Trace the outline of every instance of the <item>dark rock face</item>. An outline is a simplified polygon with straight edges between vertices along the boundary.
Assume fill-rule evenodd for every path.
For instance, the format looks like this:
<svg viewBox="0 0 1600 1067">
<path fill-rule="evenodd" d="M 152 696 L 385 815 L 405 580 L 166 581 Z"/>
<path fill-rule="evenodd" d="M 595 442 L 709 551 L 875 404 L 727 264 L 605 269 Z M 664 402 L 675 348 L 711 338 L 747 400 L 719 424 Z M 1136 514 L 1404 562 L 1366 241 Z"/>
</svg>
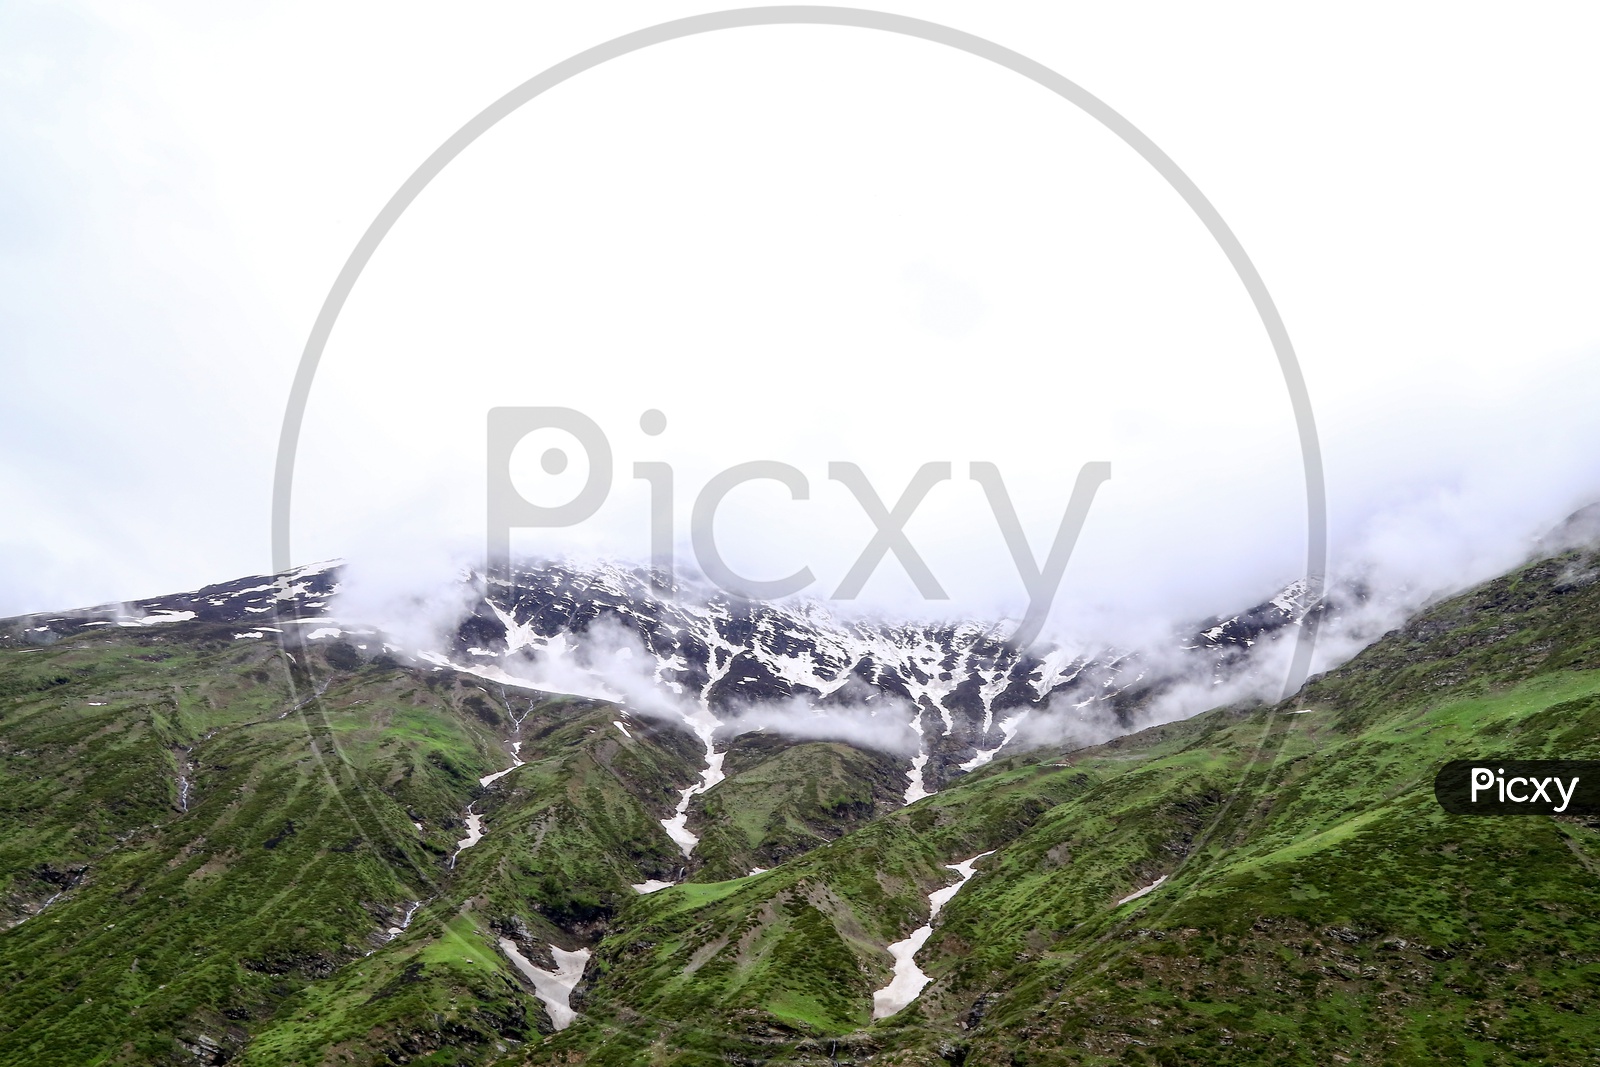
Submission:
<svg viewBox="0 0 1600 1067">
<path fill-rule="evenodd" d="M 531 657 L 570 654 L 570 646 L 588 641 L 607 647 L 625 641 L 645 656 L 656 680 L 678 698 L 729 719 L 761 704 L 790 703 L 824 711 L 850 709 L 870 715 L 896 707 L 921 727 L 925 784 L 934 789 L 1002 746 L 1023 715 L 1077 716 L 1126 727 L 1132 713 L 1161 693 L 1177 673 L 1221 679 L 1245 667 L 1251 647 L 1290 631 L 1311 611 L 1328 610 L 1298 581 L 1270 600 L 1229 618 L 1212 618 L 1186 637 L 1173 638 L 1179 668 L 1160 673 L 1137 656 L 1110 649 L 1090 656 L 1027 655 L 1006 643 L 1002 628 L 974 623 L 892 623 L 836 619 L 816 605 L 754 603 L 680 587 L 663 594 L 647 572 L 604 566 L 583 569 L 552 564 L 516 569 L 508 577 L 479 580 L 484 603 L 464 621 L 448 654 L 455 663 L 499 666 L 515 677 Z"/>
<path fill-rule="evenodd" d="M 760 706 L 913 720 L 921 738 L 924 785 L 933 790 L 982 762 L 1008 742 L 1024 717 L 1074 719 L 1115 731 L 1180 676 L 1224 679 L 1246 668 L 1251 647 L 1289 632 L 1311 613 L 1330 610 L 1298 581 L 1270 600 L 1232 617 L 1207 620 L 1188 635 L 1173 637 L 1173 655 L 1160 668 L 1115 648 L 1077 657 L 1054 650 L 1029 655 L 1006 643 L 1003 627 L 978 623 L 895 623 L 834 618 L 815 604 L 755 603 L 683 586 L 665 588 L 658 575 L 611 566 L 544 565 L 517 568 L 507 576 L 466 578 L 471 596 L 444 649 L 403 651 L 491 678 L 535 679 L 540 663 L 558 659 L 601 678 L 606 668 L 595 659 L 626 645 L 666 700 L 706 709 L 727 721 Z M 345 672 L 402 651 L 383 643 L 382 621 L 338 619 L 339 565 L 323 563 L 268 577 L 251 577 L 171 596 L 50 616 L 32 616 L 0 626 L 0 643 L 42 644 L 91 626 L 138 626 L 158 634 L 173 626 L 209 625 L 218 640 L 274 638 L 294 647 L 317 643 L 327 664 Z"/>
</svg>

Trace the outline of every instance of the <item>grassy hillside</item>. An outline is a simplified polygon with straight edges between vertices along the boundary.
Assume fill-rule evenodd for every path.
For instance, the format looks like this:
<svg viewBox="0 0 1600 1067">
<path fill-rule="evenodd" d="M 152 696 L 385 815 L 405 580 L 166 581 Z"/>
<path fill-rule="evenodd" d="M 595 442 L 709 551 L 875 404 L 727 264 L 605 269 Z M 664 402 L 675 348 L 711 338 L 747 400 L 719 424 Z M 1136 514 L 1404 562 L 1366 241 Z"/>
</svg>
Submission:
<svg viewBox="0 0 1600 1067">
<path fill-rule="evenodd" d="M 832 743 L 785 744 L 758 734 L 733 744 L 724 780 L 692 809 L 701 847 L 688 865 L 657 823 L 699 771 L 699 743 L 683 729 L 617 719 L 617 709 L 571 698 L 513 699 L 471 677 L 368 660 L 345 645 L 286 653 L 190 622 L 151 630 L 90 629 L 43 649 L 0 647 L 0 924 L 0 1064 L 570 1064 L 857 1063 L 930 1065 L 1600 1063 L 1600 824 L 1581 818 L 1445 816 L 1430 792 L 1439 764 L 1464 756 L 1600 756 L 1600 559 L 1571 553 L 1534 564 L 1430 609 L 1280 707 L 1222 709 L 1087 750 L 1014 752 L 911 807 L 897 807 L 904 763 Z M 932 981 L 904 1011 L 873 1021 L 873 993 L 891 980 L 889 946 L 928 921 L 928 894 L 956 880 L 946 865 L 994 850 L 938 917 L 916 960 Z M 496 944 L 503 937 L 547 967 L 549 946 L 594 949 L 562 1032 Z M 488 833 L 450 865 L 469 802 Z M 682 885 L 640 896 L 628 884 L 687 868 Z M 514 737 L 527 764 L 484 789 L 477 778 L 508 766 Z"/>
<path fill-rule="evenodd" d="M 773 734 L 747 734 L 734 739 L 728 746 L 723 768 L 728 777 L 713 790 L 693 799 L 690 810 L 694 825 L 706 827 L 695 853 L 695 881 L 742 876 L 754 868 L 773 868 L 903 805 L 907 758 L 863 751 L 841 743 L 797 743 Z"/>
<path fill-rule="evenodd" d="M 474 1062 L 549 1025 L 542 1010 L 494 947 L 497 929 L 534 946 L 581 946 L 633 893 L 627 883 L 669 869 L 678 855 L 655 821 L 676 800 L 674 785 L 694 778 L 696 746 L 677 731 L 641 730 L 629 741 L 610 724 L 615 709 L 559 697 L 536 703 L 517 731 L 526 764 L 485 791 L 476 779 L 510 764 L 511 708 L 469 678 L 363 660 L 344 645 L 286 654 L 196 623 L 160 631 L 90 630 L 44 649 L 0 650 L 0 921 L 0 1064 L 317 1062 L 334 1046 L 369 1049 L 354 1062 L 384 1062 L 388 1049 L 420 1062 Z M 449 865 L 469 801 L 486 817 L 484 840 Z M 387 932 L 418 902 L 410 928 L 391 940 Z"/>
<path fill-rule="evenodd" d="M 1431 797 L 1432 776 L 1445 760 L 1470 755 L 1600 757 L 1600 601 L 1593 557 L 1571 555 L 1533 565 L 1434 608 L 1282 707 L 1215 712 L 1082 752 L 1015 755 L 947 790 L 756 878 L 670 890 L 638 903 L 626 927 L 601 945 L 587 1021 L 530 1052 L 527 1062 L 557 1062 L 576 1053 L 595 1063 L 868 1060 L 886 1063 L 1048 1064 L 1053 1063 L 1600 1063 L 1600 834 L 1592 819 L 1478 819 L 1443 815 Z M 870 1024 L 870 990 L 887 984 L 891 962 L 883 947 L 926 920 L 926 892 L 954 879 L 939 865 L 998 849 L 943 913 L 917 961 L 935 980 L 909 1009 Z M 1160 888 L 1120 906 L 1117 902 L 1162 877 Z"/>
</svg>

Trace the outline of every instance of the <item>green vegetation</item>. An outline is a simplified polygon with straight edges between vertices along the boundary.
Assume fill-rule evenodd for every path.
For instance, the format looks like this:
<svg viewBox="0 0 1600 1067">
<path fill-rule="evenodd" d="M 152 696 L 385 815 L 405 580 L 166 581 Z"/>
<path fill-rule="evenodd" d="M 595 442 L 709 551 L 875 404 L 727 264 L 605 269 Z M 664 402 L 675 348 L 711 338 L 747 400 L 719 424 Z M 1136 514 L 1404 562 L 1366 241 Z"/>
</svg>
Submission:
<svg viewBox="0 0 1600 1067">
<path fill-rule="evenodd" d="M 472 677 L 365 662 L 355 651 L 285 653 L 187 623 L 152 631 L 88 630 L 44 649 L 0 648 L 0 924 L 0 975 L 0 1064 L 694 1064 L 829 1061 L 924 1064 L 1600 1064 L 1600 823 L 1586 818 L 1445 816 L 1432 799 L 1432 778 L 1443 761 L 1468 756 L 1600 758 L 1600 596 L 1595 557 L 1571 554 L 1531 565 L 1429 610 L 1281 706 L 1219 709 L 1088 750 L 1014 753 L 909 808 L 896 807 L 904 763 L 837 745 L 744 738 L 728 752 L 726 780 L 691 809 L 702 844 L 680 885 L 642 897 L 628 883 L 675 877 L 685 861 L 657 824 L 700 768 L 696 740 L 670 725 L 613 728 L 614 708 L 560 697 L 539 702 L 519 731 L 525 765 L 483 790 L 477 777 L 508 765 L 512 720 L 502 693 Z M 927 921 L 928 893 L 955 880 L 945 865 L 990 850 L 916 958 L 933 982 L 899 1015 L 873 1022 L 871 992 L 890 981 L 888 945 Z M 534 959 L 546 944 L 593 948 L 572 1027 L 559 1032 L 495 943 L 510 936 Z M 449 865 L 467 803 L 485 817 L 486 837 Z M 424 902 L 404 932 L 386 935 L 414 901 Z"/>
<path fill-rule="evenodd" d="M 670 785 L 696 772 L 671 745 L 613 741 L 609 708 L 561 697 L 541 703 L 520 726 L 526 764 L 485 792 L 476 779 L 508 765 L 509 712 L 495 731 L 475 704 L 501 700 L 467 677 L 360 662 L 307 650 L 298 664 L 278 649 L 187 623 L 158 632 L 90 630 L 43 649 L 0 653 L 0 883 L 0 988 L 0 1064 L 167 1063 L 171 1062 L 320 1063 L 338 1046 L 357 1062 L 481 1062 L 486 1052 L 549 1028 L 542 1010 L 493 945 L 498 927 L 526 940 L 572 944 L 635 895 L 626 883 L 674 864 L 676 852 L 653 820 L 675 799 Z M 487 836 L 449 868 L 467 803 L 486 816 Z M 412 902 L 425 902 L 405 934 L 388 939 Z"/>
<path fill-rule="evenodd" d="M 797 743 L 769 734 L 750 734 L 734 739 L 723 762 L 727 779 L 711 791 L 695 798 L 690 811 L 694 825 L 707 827 L 697 850 L 701 878 L 735 878 L 756 867 L 773 868 L 901 806 L 906 783 L 905 758 L 867 752 L 839 743 Z"/>
<path fill-rule="evenodd" d="M 690 907 L 677 889 L 646 899 L 600 950 L 587 1022 L 526 1053 L 528 1062 L 557 1062 L 574 1053 L 600 1063 L 853 1059 L 903 1063 L 1600 1063 L 1600 921 L 1595 912 L 1600 836 L 1592 821 L 1570 818 L 1475 819 L 1443 815 L 1430 794 L 1439 764 L 1465 755 L 1600 757 L 1600 672 L 1594 672 L 1600 586 L 1562 582 L 1589 564 L 1571 557 L 1537 564 L 1434 609 L 1278 708 L 1224 709 L 1086 751 L 1014 754 L 943 792 Z M 890 961 L 882 946 L 925 920 L 927 891 L 953 879 L 940 865 L 997 848 L 943 914 L 917 961 L 935 980 L 909 1009 L 881 1023 L 865 1025 L 866 998 L 849 1010 L 789 1011 L 796 989 L 886 985 Z M 838 940 L 819 938 L 815 962 L 803 966 L 750 948 L 782 938 L 802 905 L 830 921 Z M 1117 901 L 1165 876 L 1159 889 L 1119 907 Z M 854 973 L 831 951 L 837 942 L 855 957 Z"/>
</svg>

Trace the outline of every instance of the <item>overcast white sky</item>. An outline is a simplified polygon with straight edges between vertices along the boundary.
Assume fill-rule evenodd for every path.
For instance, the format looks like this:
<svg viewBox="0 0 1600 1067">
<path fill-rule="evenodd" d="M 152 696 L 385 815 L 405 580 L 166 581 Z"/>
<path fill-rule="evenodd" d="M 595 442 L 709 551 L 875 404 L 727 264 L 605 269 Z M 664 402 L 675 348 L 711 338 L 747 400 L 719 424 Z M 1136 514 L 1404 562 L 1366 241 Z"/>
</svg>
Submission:
<svg viewBox="0 0 1600 1067">
<path fill-rule="evenodd" d="M 628 477 L 637 459 L 674 463 L 679 525 L 712 472 L 751 459 L 783 459 L 807 474 L 809 502 L 757 484 L 731 495 L 720 528 L 730 563 L 759 578 L 811 565 L 826 596 L 873 531 L 826 464 L 856 461 L 891 502 L 921 462 L 950 460 L 956 479 L 933 490 L 908 529 L 959 611 L 1016 612 L 1022 589 L 966 464 L 997 462 L 1041 551 L 1082 462 L 1111 461 L 1064 586 L 1068 614 L 1114 626 L 1239 606 L 1298 575 L 1304 556 L 1304 486 L 1285 385 L 1241 285 L 1181 200 L 1127 147 L 1065 103 L 1009 72 L 937 46 L 858 29 L 746 29 L 668 44 L 612 62 L 540 97 L 475 144 L 416 202 L 373 260 L 337 327 L 309 406 L 295 498 L 294 558 L 381 557 L 392 569 L 483 544 L 483 413 L 497 404 L 574 406 L 602 423 L 616 451 L 617 482 L 604 510 L 581 528 L 518 542 L 527 549 L 642 557 L 647 547 L 643 484 Z M 275 5 L 269 14 L 122 2 L 0 8 L 0 593 L 0 615 L 153 595 L 268 569 L 271 468 L 290 379 L 323 296 L 361 233 L 401 181 L 458 126 L 512 86 L 583 48 L 644 25 L 713 8 L 674 3 L 587 5 Z M 1335 570 L 1373 563 L 1431 586 L 1477 578 L 1513 560 L 1530 534 L 1600 495 L 1600 255 L 1600 33 L 1591 7 L 1550 5 L 1531 15 L 1345 5 L 1334 20 L 1272 6 L 960 4 L 883 5 L 982 35 L 1052 66 L 1130 118 L 1185 170 L 1238 234 L 1281 309 L 1310 385 L 1328 470 Z M 904 609 L 911 588 L 891 559 L 863 599 Z M 559 500 L 563 483 L 539 487 L 540 440 L 518 454 L 519 485 Z M 647 439 L 636 424 L 646 407 L 667 412 L 668 432 Z"/>
</svg>

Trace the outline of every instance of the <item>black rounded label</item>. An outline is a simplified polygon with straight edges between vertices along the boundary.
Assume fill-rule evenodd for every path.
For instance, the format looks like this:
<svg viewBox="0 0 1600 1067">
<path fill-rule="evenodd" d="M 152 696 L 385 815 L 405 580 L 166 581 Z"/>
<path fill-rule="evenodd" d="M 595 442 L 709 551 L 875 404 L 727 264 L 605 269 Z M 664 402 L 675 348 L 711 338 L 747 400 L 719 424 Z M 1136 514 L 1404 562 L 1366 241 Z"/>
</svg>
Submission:
<svg viewBox="0 0 1600 1067">
<path fill-rule="evenodd" d="M 1531 760 L 1488 757 L 1453 761 L 1441 767 L 1434 784 L 1436 799 L 1447 813 L 1465 815 L 1600 815 L 1600 760 Z"/>
</svg>

